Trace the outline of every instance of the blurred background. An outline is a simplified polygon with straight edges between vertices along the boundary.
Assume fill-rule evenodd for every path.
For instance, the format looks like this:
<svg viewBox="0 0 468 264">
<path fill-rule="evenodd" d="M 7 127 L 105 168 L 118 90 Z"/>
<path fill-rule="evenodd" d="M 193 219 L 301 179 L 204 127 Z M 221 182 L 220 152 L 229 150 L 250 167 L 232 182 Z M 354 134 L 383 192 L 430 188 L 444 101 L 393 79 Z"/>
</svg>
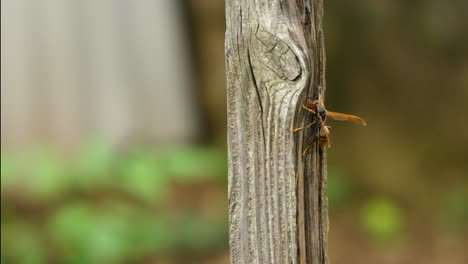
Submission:
<svg viewBox="0 0 468 264">
<path fill-rule="evenodd" d="M 161 1 L 87 0 L 77 1 L 45 0 L 5 0 L 1 5 L 1 263 L 228 263 L 225 69 L 224 64 L 224 0 Z M 329 122 L 332 127 L 332 147 L 329 151 L 330 253 L 332 263 L 451 263 L 468 263 L 468 72 L 468 2 L 435 0 L 417 1 L 364 0 L 352 1 L 325 0 L 325 27 L 327 58 L 327 109 L 364 116 L 369 125 L 364 128 L 350 124 Z"/>
</svg>

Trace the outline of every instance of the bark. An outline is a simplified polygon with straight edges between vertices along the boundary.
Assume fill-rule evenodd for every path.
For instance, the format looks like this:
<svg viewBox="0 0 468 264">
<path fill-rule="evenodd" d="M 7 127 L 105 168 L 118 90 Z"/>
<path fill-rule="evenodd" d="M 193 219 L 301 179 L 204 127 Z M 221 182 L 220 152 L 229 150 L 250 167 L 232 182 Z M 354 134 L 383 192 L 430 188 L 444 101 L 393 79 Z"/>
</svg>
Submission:
<svg viewBox="0 0 468 264">
<path fill-rule="evenodd" d="M 304 95 L 316 98 L 325 94 L 325 56 L 322 26 L 323 0 L 226 0 L 226 58 L 228 93 L 229 205 L 229 236 L 231 263 L 327 263 L 328 207 L 326 187 L 326 156 L 318 141 L 318 126 L 313 126 L 298 133 L 293 133 L 293 129 L 314 121 L 310 114 L 300 108 Z M 301 153 L 308 144 L 312 144 L 306 155 Z"/>
</svg>

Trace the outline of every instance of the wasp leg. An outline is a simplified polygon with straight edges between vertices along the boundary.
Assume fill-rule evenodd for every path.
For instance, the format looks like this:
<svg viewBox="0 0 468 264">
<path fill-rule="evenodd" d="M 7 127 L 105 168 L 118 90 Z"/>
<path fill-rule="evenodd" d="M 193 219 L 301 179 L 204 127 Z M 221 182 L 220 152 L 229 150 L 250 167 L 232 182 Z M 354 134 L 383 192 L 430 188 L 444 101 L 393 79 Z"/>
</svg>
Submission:
<svg viewBox="0 0 468 264">
<path fill-rule="evenodd" d="M 304 127 L 296 128 L 292 131 L 295 132 L 297 132 L 302 130 L 305 129 L 309 128 L 310 127 L 314 124 L 315 124 L 315 121 L 313 122 L 308 125 Z"/>
<path fill-rule="evenodd" d="M 298 132 L 304 129 L 306 127 L 299 127 L 301 128 L 296 128 L 292 131 L 295 132 L 293 133 Z"/>
<path fill-rule="evenodd" d="M 314 114 L 316 113 L 315 110 L 312 109 L 303 104 L 300 106 L 307 111 L 308 111 Z"/>
<path fill-rule="evenodd" d="M 303 151 L 302 154 L 302 156 L 305 156 L 312 145 L 314 143 L 312 143 L 307 146 L 306 147 Z"/>
<path fill-rule="evenodd" d="M 314 143 L 309 144 L 304 150 L 303 149 L 302 156 L 305 156 L 312 145 Z"/>
</svg>

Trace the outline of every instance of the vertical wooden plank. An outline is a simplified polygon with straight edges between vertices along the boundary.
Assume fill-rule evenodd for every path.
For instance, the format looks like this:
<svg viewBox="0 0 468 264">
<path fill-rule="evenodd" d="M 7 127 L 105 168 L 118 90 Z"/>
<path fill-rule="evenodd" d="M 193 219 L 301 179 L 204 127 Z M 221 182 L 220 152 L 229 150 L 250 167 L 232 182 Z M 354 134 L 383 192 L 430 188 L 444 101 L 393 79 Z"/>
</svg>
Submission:
<svg viewBox="0 0 468 264">
<path fill-rule="evenodd" d="M 322 0 L 273 1 L 261 0 L 248 1 L 230 0 L 226 3 L 226 57 L 228 92 L 229 210 L 231 263 L 328 263 L 327 250 L 328 221 L 326 183 L 326 155 L 318 143 L 318 127 L 313 127 L 296 134 L 292 133 L 294 128 L 313 121 L 300 107 L 304 94 L 316 98 L 325 94 L 325 58 L 322 27 L 323 5 Z M 307 155 L 302 155 L 303 148 L 312 143 Z"/>
</svg>

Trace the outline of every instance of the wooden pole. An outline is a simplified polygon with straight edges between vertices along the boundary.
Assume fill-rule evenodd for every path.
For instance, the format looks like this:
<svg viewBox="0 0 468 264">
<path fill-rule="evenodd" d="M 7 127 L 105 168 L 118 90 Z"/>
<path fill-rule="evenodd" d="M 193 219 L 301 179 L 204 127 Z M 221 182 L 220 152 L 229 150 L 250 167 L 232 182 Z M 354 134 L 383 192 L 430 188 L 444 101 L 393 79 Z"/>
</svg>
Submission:
<svg viewBox="0 0 468 264">
<path fill-rule="evenodd" d="M 318 127 L 314 126 L 294 134 L 293 129 L 313 121 L 312 115 L 300 108 L 304 94 L 316 98 L 325 94 L 325 56 L 322 26 L 323 0 L 226 0 L 226 58 L 228 94 L 229 202 L 229 218 L 231 263 L 300 263 L 327 264 L 328 206 L 326 186 L 326 156 L 318 141 Z M 312 144 L 306 155 L 301 153 L 308 144 Z"/>
</svg>

